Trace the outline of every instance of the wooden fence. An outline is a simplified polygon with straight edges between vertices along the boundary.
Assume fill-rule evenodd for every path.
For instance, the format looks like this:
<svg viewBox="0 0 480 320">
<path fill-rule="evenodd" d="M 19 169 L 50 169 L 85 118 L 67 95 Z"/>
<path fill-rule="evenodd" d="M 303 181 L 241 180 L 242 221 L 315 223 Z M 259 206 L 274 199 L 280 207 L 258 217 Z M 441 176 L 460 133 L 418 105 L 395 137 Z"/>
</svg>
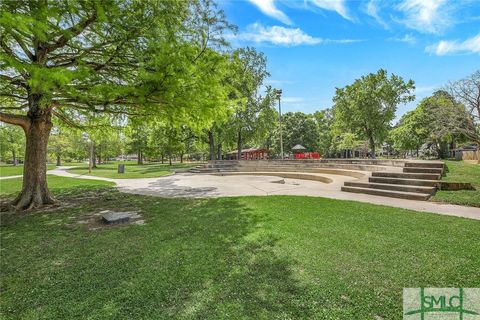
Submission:
<svg viewBox="0 0 480 320">
<path fill-rule="evenodd" d="M 461 152 L 462 156 L 462 160 L 471 160 L 469 161 L 477 160 L 480 164 L 480 151 L 463 151 Z"/>
</svg>

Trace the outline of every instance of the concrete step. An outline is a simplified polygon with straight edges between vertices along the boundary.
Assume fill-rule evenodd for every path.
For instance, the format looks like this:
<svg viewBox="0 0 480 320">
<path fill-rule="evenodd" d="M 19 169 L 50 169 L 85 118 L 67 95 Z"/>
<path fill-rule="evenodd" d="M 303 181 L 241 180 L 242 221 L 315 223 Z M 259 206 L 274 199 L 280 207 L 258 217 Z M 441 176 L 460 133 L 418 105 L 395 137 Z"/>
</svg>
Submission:
<svg viewBox="0 0 480 320">
<path fill-rule="evenodd" d="M 372 176 L 377 177 L 386 177 L 395 178 L 414 179 L 418 179 L 435 180 L 439 180 L 441 176 L 440 174 L 424 173 L 415 173 L 393 172 L 384 172 L 380 171 L 378 172 L 374 172 L 373 171 Z"/>
<path fill-rule="evenodd" d="M 405 162 L 405 167 L 413 167 L 434 168 L 444 168 L 444 163 L 440 162 Z"/>
<path fill-rule="evenodd" d="M 367 182 L 355 182 L 347 181 L 343 184 L 346 186 L 364 188 L 368 188 L 385 190 L 389 190 L 405 192 L 418 193 L 433 194 L 436 188 L 434 187 L 414 186 L 394 184 L 373 183 Z"/>
<path fill-rule="evenodd" d="M 369 182 L 375 183 L 390 184 L 408 185 L 421 186 L 428 186 L 432 187 L 436 186 L 439 182 L 438 180 L 413 179 L 396 178 L 372 176 L 373 177 L 369 177 Z"/>
<path fill-rule="evenodd" d="M 207 168 L 229 168 L 236 167 L 236 165 L 230 164 L 207 164 L 202 167 Z"/>
<path fill-rule="evenodd" d="M 412 200 L 423 200 L 423 201 L 427 200 L 431 196 L 428 194 L 416 193 L 385 190 L 376 189 L 345 186 L 342 186 L 341 190 L 347 192 L 359 193 L 368 194 L 387 197 L 394 198 L 398 198 Z"/>
<path fill-rule="evenodd" d="M 408 173 L 429 173 L 440 174 L 440 176 L 443 172 L 443 168 L 435 168 L 417 167 L 404 167 L 403 170 L 403 172 Z"/>
</svg>

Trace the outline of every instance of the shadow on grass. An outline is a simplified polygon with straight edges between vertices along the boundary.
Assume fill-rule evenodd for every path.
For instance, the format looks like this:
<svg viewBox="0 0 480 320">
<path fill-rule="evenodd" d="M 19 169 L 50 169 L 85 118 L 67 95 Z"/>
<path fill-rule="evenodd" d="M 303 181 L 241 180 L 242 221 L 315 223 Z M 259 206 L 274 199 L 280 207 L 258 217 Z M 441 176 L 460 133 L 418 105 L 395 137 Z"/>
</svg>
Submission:
<svg viewBox="0 0 480 320">
<path fill-rule="evenodd" d="M 294 261 L 280 254 L 275 237 L 263 227 L 266 218 L 251 209 L 237 198 L 205 199 L 162 199 L 144 196 L 133 196 L 112 192 L 81 200 L 78 206 L 67 210 L 45 214 L 41 212 L 24 217 L 12 216 L 2 220 L 1 282 L 2 290 L 1 311 L 4 317 L 35 318 L 131 318 L 154 319 L 284 318 L 307 318 L 311 317 L 306 289 L 293 275 Z M 106 209 L 124 211 L 138 209 L 147 222 L 144 226 L 120 226 L 93 232 L 74 222 L 84 215 Z M 62 200 L 74 202 L 75 196 L 71 195 Z"/>
</svg>

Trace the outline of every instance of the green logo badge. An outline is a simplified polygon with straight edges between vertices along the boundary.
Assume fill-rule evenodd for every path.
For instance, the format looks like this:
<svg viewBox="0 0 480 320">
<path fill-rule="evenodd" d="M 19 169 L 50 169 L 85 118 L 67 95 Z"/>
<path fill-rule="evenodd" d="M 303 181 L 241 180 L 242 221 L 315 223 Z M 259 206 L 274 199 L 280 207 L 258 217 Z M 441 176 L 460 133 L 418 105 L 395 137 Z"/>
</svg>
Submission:
<svg viewBox="0 0 480 320">
<path fill-rule="evenodd" d="M 480 320 L 480 288 L 404 288 L 403 293 L 403 319 L 414 320 L 418 319 L 423 320 L 429 320 L 440 319 L 445 320 L 450 319 L 471 320 Z"/>
</svg>

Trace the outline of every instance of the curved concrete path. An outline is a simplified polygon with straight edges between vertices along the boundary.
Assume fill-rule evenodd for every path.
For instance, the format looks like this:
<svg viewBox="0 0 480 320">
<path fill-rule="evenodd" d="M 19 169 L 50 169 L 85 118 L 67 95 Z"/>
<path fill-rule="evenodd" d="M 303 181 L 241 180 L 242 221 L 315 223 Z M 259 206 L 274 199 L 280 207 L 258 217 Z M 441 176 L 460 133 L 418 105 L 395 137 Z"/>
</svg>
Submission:
<svg viewBox="0 0 480 320">
<path fill-rule="evenodd" d="M 325 183 L 307 180 L 293 179 L 264 175 L 260 176 L 250 175 L 217 175 L 182 173 L 156 178 L 128 179 L 115 179 L 73 174 L 66 171 L 69 167 L 58 167 L 47 172 L 59 176 L 77 178 L 110 181 L 115 183 L 120 191 L 129 193 L 165 197 L 208 197 L 241 196 L 253 195 L 257 196 L 284 195 L 314 196 L 363 202 L 413 210 L 468 218 L 480 220 L 480 208 L 430 202 L 389 198 L 364 194 L 342 192 L 340 188 L 345 181 L 357 179 L 349 176 L 322 174 L 318 175 L 331 179 L 332 183 Z"/>
</svg>

